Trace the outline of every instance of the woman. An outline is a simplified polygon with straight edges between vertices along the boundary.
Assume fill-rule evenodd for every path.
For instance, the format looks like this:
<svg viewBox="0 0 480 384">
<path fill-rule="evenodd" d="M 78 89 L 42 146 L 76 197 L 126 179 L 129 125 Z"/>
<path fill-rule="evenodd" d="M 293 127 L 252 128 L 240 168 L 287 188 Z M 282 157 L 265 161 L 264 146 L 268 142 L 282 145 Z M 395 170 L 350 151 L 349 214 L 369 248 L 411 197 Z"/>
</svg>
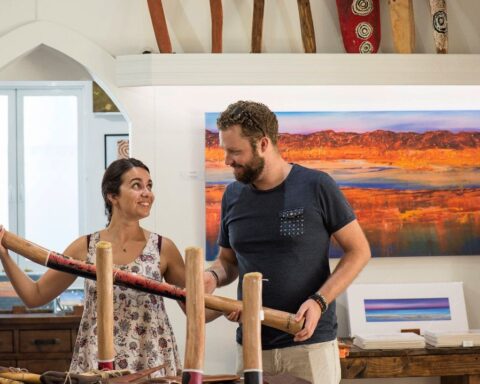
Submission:
<svg viewBox="0 0 480 384">
<path fill-rule="evenodd" d="M 148 167 L 136 158 L 115 160 L 106 170 L 102 182 L 102 192 L 108 217 L 108 224 L 106 228 L 90 235 L 80 237 L 68 246 L 63 254 L 82 261 L 95 262 L 95 246 L 100 240 L 112 242 L 114 268 L 135 273 L 157 280 L 164 278 L 169 283 L 183 287 L 185 281 L 183 260 L 177 248 L 171 240 L 146 230 L 140 227 L 139 220 L 149 216 L 154 197 L 150 175 Z M 161 297 L 122 287 L 114 286 L 114 312 L 115 368 L 135 371 L 166 364 L 165 375 L 177 375 L 181 365 L 173 332 Z M 1 245 L 4 229 L 0 226 L 0 258 L 7 275 L 20 298 L 29 307 L 36 307 L 46 304 L 56 297 L 72 284 L 76 276 L 50 269 L 36 282 L 32 281 L 15 263 L 9 256 L 7 250 Z M 96 305 L 96 282 L 85 279 L 85 306 L 77 338 L 70 370 L 73 374 L 86 372 L 97 368 Z"/>
</svg>

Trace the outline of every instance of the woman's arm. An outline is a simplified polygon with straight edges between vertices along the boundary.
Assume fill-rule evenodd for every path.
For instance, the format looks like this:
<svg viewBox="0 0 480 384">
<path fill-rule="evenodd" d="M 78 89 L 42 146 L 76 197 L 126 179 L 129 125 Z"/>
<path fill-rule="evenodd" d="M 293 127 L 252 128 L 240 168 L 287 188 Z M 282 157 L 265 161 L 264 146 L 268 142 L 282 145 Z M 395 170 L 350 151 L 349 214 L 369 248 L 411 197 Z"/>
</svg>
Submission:
<svg viewBox="0 0 480 384">
<path fill-rule="evenodd" d="M 162 236 L 162 243 L 160 259 L 166 267 L 163 273 L 166 282 L 180 287 L 185 287 L 185 266 L 184 261 L 178 249 L 172 240 Z"/>
<path fill-rule="evenodd" d="M 0 231 L 0 259 L 6 274 L 16 292 L 25 305 L 29 307 L 36 307 L 44 305 L 48 303 L 70 286 L 76 278 L 76 276 L 50 269 L 43 274 L 38 281 L 34 281 L 15 263 L 1 243 L 5 231 L 3 226 Z M 64 253 L 74 258 L 85 258 L 87 246 L 86 245 L 86 237 L 81 237 L 68 246 Z M 80 253 L 83 247 L 83 255 Z"/>
</svg>

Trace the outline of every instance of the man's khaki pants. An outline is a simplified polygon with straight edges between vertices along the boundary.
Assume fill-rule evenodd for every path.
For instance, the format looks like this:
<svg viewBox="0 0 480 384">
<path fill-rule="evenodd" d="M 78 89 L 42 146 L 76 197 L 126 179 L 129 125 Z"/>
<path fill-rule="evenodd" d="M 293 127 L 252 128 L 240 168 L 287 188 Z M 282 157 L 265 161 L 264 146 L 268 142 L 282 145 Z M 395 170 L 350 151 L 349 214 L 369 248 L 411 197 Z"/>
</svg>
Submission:
<svg viewBox="0 0 480 384">
<path fill-rule="evenodd" d="M 262 351 L 263 371 L 273 374 L 288 373 L 294 376 L 307 380 L 314 384 L 338 384 L 341 379 L 341 373 L 338 344 L 336 340 L 326 342 L 289 347 L 285 348 Z M 243 375 L 243 354 L 241 345 L 237 345 L 237 374 Z"/>
</svg>

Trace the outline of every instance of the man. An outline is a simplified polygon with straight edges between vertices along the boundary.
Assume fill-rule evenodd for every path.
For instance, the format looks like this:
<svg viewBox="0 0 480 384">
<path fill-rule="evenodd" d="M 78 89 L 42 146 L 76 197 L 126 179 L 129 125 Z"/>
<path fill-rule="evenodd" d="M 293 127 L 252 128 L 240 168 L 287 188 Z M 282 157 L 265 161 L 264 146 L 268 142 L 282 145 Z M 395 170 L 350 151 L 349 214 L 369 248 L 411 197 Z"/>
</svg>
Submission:
<svg viewBox="0 0 480 384">
<path fill-rule="evenodd" d="M 217 259 L 205 273 L 206 290 L 211 293 L 215 288 L 229 284 L 239 277 L 238 295 L 241 300 L 243 274 L 254 271 L 261 272 L 266 280 L 263 286 L 263 306 L 296 313 L 296 319 L 305 318 L 305 327 L 294 336 L 269 327 L 262 327 L 263 371 L 273 373 L 286 372 L 314 383 L 338 383 L 341 377 L 336 334 L 335 298 L 346 289 L 370 259 L 369 245 L 351 208 L 331 177 L 325 173 L 286 162 L 281 156 L 277 148 L 278 124 L 276 116 L 263 104 L 247 101 L 238 101 L 227 108 L 217 120 L 221 145 L 225 152 L 225 163 L 232 167 L 236 181 L 228 186 L 223 196 L 219 241 L 220 250 Z M 334 271 L 330 274 L 328 255 L 331 236 L 343 248 L 344 254 Z M 242 343 L 242 326 L 237 329 L 237 343 Z M 231 320 L 238 320 L 240 314 L 235 312 L 226 316 Z M 240 359 L 238 370 L 242 371 Z"/>
</svg>

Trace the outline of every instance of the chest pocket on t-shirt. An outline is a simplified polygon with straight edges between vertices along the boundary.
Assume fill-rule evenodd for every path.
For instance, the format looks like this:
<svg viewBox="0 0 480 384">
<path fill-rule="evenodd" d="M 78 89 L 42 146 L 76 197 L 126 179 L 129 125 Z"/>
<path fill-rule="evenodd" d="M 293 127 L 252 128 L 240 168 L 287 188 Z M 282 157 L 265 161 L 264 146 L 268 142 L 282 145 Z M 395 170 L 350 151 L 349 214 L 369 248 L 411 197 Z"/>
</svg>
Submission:
<svg viewBox="0 0 480 384">
<path fill-rule="evenodd" d="M 290 237 L 302 235 L 304 232 L 304 208 L 296 208 L 282 211 L 279 213 L 280 219 L 280 236 L 286 236 Z"/>
</svg>

